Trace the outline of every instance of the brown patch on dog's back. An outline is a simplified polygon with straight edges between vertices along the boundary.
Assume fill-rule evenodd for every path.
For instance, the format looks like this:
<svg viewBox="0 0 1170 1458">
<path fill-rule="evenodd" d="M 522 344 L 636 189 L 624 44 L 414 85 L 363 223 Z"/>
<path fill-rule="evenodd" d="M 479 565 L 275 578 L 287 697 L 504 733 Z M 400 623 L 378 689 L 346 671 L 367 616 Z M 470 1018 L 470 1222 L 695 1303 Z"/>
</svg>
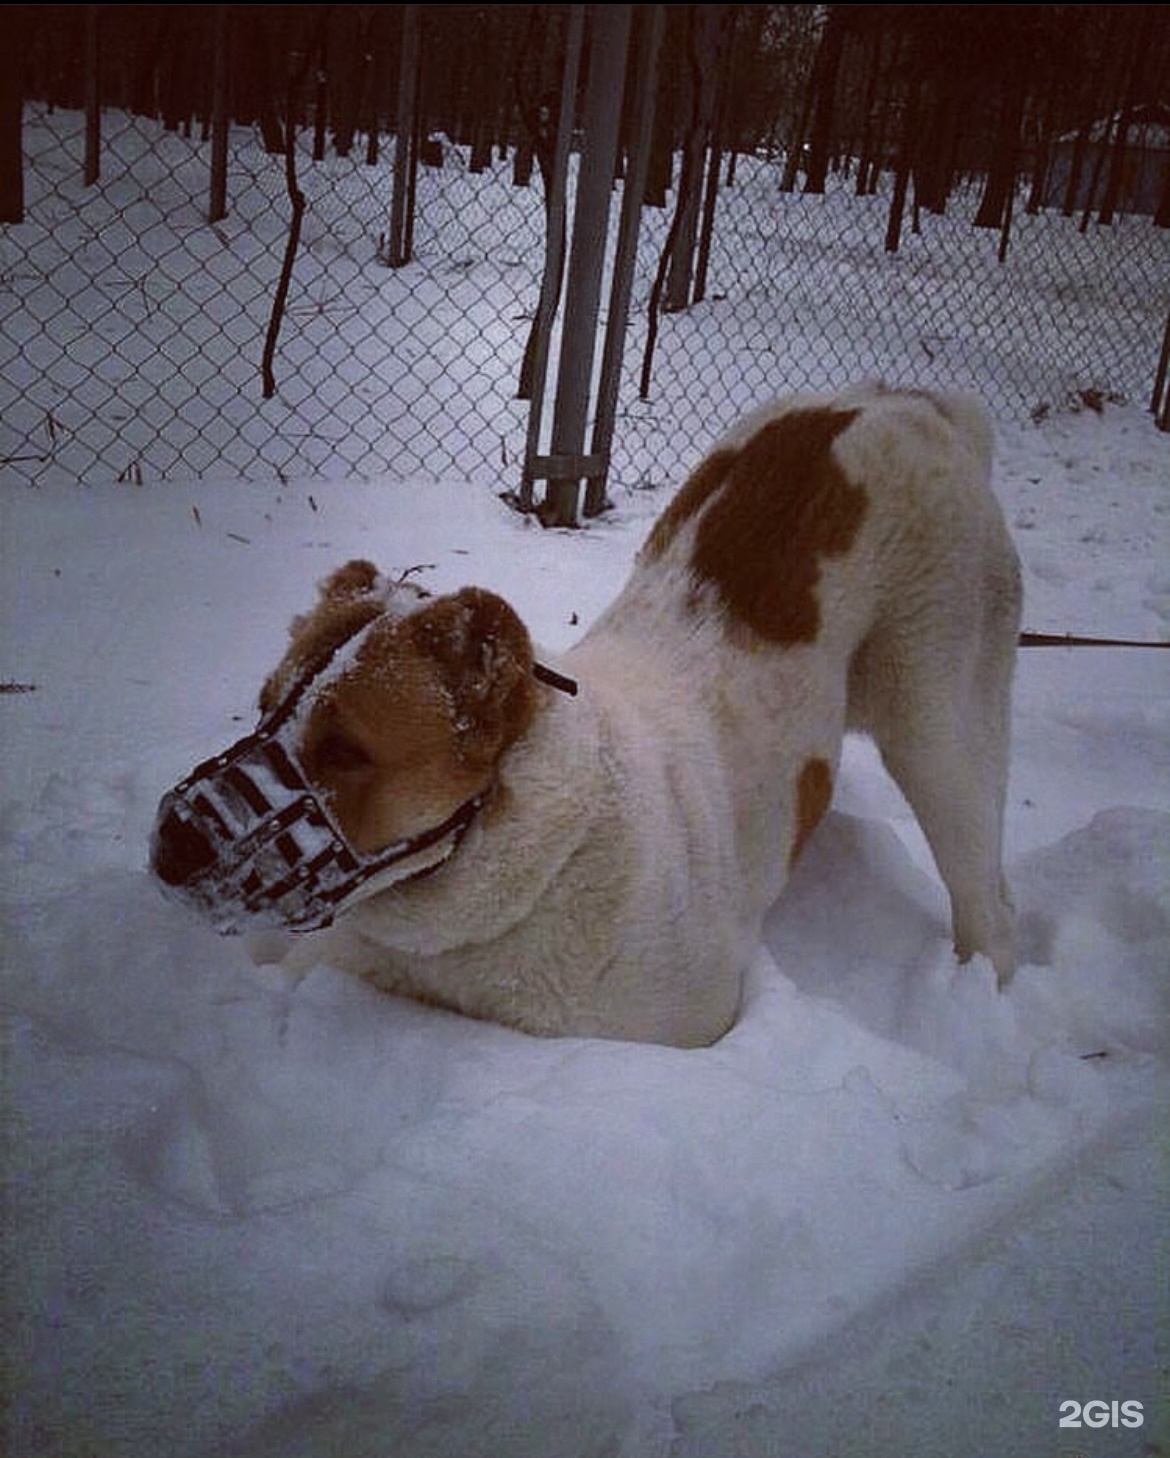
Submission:
<svg viewBox="0 0 1170 1458">
<path fill-rule="evenodd" d="M 833 790 L 832 773 L 828 762 L 820 758 L 812 758 L 805 762 L 797 778 L 796 789 L 797 821 L 788 864 L 794 864 L 827 811 L 831 802 Z"/>
<path fill-rule="evenodd" d="M 832 455 L 833 441 L 857 418 L 857 410 L 806 409 L 789 413 L 764 425 L 739 451 L 718 451 L 695 472 L 655 527 L 647 544 L 648 557 L 660 556 L 688 518 L 701 512 L 691 564 L 696 578 L 715 587 L 731 617 L 767 641 L 783 644 L 815 642 L 820 630 L 820 608 L 817 596 L 821 558 L 842 556 L 853 544 L 867 509 L 866 490 L 850 482 Z"/>
<path fill-rule="evenodd" d="M 730 449 L 718 450 L 701 462 L 655 523 L 643 548 L 642 556 L 647 560 L 654 560 L 663 554 L 687 520 L 700 511 L 712 494 L 725 483 L 737 452 Z"/>
</svg>

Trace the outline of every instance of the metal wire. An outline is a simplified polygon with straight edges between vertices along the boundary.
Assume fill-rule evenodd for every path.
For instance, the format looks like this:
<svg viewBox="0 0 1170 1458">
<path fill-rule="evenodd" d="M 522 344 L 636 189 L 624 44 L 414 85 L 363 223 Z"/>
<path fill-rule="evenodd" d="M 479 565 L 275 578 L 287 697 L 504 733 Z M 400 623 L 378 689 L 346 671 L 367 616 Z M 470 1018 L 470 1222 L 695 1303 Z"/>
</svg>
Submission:
<svg viewBox="0 0 1170 1458">
<path fill-rule="evenodd" d="M 471 172 L 466 149 L 436 136 L 417 183 L 412 261 L 393 270 L 384 261 L 394 166 L 391 146 L 370 166 L 358 153 L 313 162 L 306 137 L 296 168 L 307 206 L 277 356 L 277 393 L 264 400 L 261 377 L 264 338 L 290 224 L 283 158 L 265 152 L 258 132 L 236 126 L 229 137 L 227 216 L 207 222 L 210 143 L 110 109 L 103 113 L 100 178 L 86 186 L 84 115 L 29 103 L 24 124 L 26 221 L 0 227 L 0 471 L 6 479 L 154 482 L 169 478 L 460 477 L 516 488 L 522 471 L 529 406 L 515 397 L 530 321 L 540 296 L 546 217 L 540 185 L 514 186 L 510 159 L 496 154 L 486 171 Z M 653 375 L 644 399 L 637 388 L 650 294 L 669 223 L 667 211 L 644 208 L 613 449 L 610 491 L 674 483 L 739 412 L 783 390 L 827 387 L 864 377 L 981 390 L 998 414 L 1023 420 L 1081 399 L 1149 401 L 1169 302 L 1170 232 L 1137 215 L 1080 232 L 1073 220 L 1016 210 L 1005 261 L 997 261 L 998 233 L 971 227 L 976 195 L 954 197 L 944 217 L 925 213 L 894 255 L 884 251 L 888 199 L 856 196 L 844 173 L 819 197 L 781 191 L 782 158 L 739 157 L 735 184 L 719 192 L 703 301 L 660 317 Z"/>
</svg>

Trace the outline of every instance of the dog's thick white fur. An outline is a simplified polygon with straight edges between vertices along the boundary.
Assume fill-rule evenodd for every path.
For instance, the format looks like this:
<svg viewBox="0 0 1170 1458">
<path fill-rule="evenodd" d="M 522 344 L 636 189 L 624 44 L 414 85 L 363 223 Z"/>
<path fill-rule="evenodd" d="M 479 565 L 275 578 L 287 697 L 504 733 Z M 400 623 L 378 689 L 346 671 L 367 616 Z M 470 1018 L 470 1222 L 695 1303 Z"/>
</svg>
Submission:
<svg viewBox="0 0 1170 1458">
<path fill-rule="evenodd" d="M 457 851 L 427 876 L 369 892 L 330 929 L 297 946 L 295 963 L 322 961 L 353 970 L 379 986 L 541 1035 L 593 1035 L 695 1047 L 717 1040 L 736 1019 L 742 976 L 758 946 L 762 919 L 830 800 L 845 729 L 869 731 L 919 819 L 951 898 L 957 957 L 988 956 L 1003 983 L 1013 972 L 1012 913 L 1000 866 L 1012 680 L 1021 610 L 1018 562 L 990 485 L 992 430 L 975 399 L 873 388 L 787 399 L 746 419 L 714 449 L 656 524 L 621 595 L 557 666 L 581 685 L 574 699 L 532 680 L 528 634 L 503 601 L 479 590 L 426 600 L 387 585 L 368 564 L 351 564 L 324 585 L 318 608 L 295 624 L 288 657 L 265 689 L 270 700 L 292 679 L 308 652 L 356 612 L 374 623 L 360 650 L 305 717 L 303 755 L 355 841 L 370 848 L 442 818 L 473 789 L 486 788 L 488 802 Z M 849 886 L 840 887 L 841 915 L 849 915 Z"/>
</svg>

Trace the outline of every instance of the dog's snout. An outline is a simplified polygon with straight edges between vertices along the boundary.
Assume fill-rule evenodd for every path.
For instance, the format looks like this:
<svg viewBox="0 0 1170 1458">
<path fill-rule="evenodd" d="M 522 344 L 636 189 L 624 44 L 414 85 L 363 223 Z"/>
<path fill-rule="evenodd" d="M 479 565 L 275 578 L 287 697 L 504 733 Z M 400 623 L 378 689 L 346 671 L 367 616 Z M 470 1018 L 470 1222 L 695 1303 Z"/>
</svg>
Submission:
<svg viewBox="0 0 1170 1458">
<path fill-rule="evenodd" d="M 210 867 L 216 858 L 215 849 L 201 830 L 172 809 L 160 815 L 153 839 L 151 861 L 154 872 L 165 884 L 175 887 L 183 886 Z"/>
</svg>

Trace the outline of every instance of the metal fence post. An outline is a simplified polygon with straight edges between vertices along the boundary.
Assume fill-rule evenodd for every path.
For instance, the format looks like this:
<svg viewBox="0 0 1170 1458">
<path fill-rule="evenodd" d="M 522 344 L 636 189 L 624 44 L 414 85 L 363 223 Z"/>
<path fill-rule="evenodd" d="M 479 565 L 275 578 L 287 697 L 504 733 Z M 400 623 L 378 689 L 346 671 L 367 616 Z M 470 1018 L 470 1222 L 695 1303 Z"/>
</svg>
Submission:
<svg viewBox="0 0 1170 1458">
<path fill-rule="evenodd" d="M 520 508 L 527 511 L 533 508 L 534 484 L 538 472 L 547 475 L 540 449 L 543 408 L 547 380 L 550 337 L 560 295 L 565 246 L 568 162 L 574 125 L 577 84 L 583 47 L 585 6 L 570 5 L 566 19 L 559 112 L 551 177 L 546 177 L 545 254 L 541 291 L 534 325 L 521 374 L 520 398 L 529 400 L 524 466 L 519 496 Z"/>
<path fill-rule="evenodd" d="M 658 61 L 665 30 L 665 6 L 638 6 L 640 30 L 636 60 L 635 82 L 637 98 L 633 135 L 623 187 L 622 211 L 614 263 L 595 421 L 591 442 L 591 456 L 603 463 L 602 469 L 590 475 L 586 484 L 583 513 L 587 518 L 600 514 L 606 503 L 606 483 L 613 438 L 618 392 L 627 330 L 640 224 L 653 134 L 658 87 Z"/>
<path fill-rule="evenodd" d="M 548 479 L 543 516 L 548 525 L 576 525 L 580 480 L 596 476 L 604 464 L 585 454 L 585 436 L 590 400 L 597 327 L 633 8 L 627 5 L 604 5 L 593 9 L 592 47 L 584 117 L 584 145 L 577 179 L 571 247 L 549 458 L 540 469 L 530 460 L 526 465 L 526 475 Z"/>
</svg>

